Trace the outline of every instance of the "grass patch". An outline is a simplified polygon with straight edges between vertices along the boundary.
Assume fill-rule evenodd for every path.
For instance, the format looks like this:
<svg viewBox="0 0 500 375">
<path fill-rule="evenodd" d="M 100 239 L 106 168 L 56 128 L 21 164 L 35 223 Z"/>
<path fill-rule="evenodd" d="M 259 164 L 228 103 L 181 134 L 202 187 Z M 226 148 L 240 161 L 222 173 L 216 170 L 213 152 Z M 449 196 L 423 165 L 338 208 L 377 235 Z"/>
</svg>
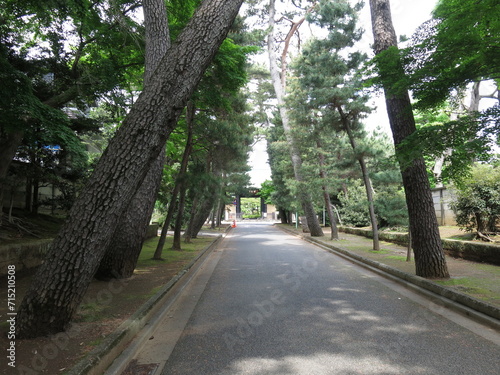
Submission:
<svg viewBox="0 0 500 375">
<path fill-rule="evenodd" d="M 487 272 L 492 272 L 496 274 L 496 276 L 500 278 L 500 267 L 496 265 L 488 264 L 481 264 L 477 263 L 473 265 L 478 269 Z"/>
<path fill-rule="evenodd" d="M 471 233 L 467 233 L 469 234 L 458 235 L 454 235 L 447 238 L 458 240 L 465 241 L 473 241 L 475 238 L 475 234 Z"/>
<path fill-rule="evenodd" d="M 376 254 L 387 254 L 392 252 L 390 250 L 382 249 L 378 250 L 378 251 L 371 249 L 369 249 L 368 252 Z"/>
<path fill-rule="evenodd" d="M 433 281 L 443 286 L 447 286 L 462 292 L 468 293 L 476 297 L 487 301 L 490 300 L 498 300 L 499 298 L 497 294 L 493 291 L 489 289 L 485 283 L 488 283 L 488 280 L 470 277 L 462 277 L 460 278 L 453 278 L 446 280 L 435 280 Z"/>
<path fill-rule="evenodd" d="M 89 346 L 97 346 L 101 344 L 103 340 L 104 339 L 101 338 L 94 340 L 88 343 Z"/>
<path fill-rule="evenodd" d="M 406 256 L 396 255 L 392 255 L 384 257 L 387 259 L 399 260 L 406 261 L 407 257 Z"/>
<path fill-rule="evenodd" d="M 91 303 L 81 304 L 78 311 L 75 321 L 80 322 L 94 322 L 98 321 L 103 318 L 103 312 L 107 306 L 93 302 Z"/>
<path fill-rule="evenodd" d="M 138 262 L 136 269 L 148 268 L 146 267 L 157 266 L 166 263 L 180 262 L 193 259 L 194 255 L 202 250 L 216 239 L 213 237 L 202 237 L 191 240 L 191 243 L 187 243 L 181 242 L 182 251 L 171 250 L 173 239 L 173 237 L 167 237 L 162 254 L 163 261 L 158 261 L 152 259 L 160 237 L 155 237 L 145 241 Z"/>
</svg>

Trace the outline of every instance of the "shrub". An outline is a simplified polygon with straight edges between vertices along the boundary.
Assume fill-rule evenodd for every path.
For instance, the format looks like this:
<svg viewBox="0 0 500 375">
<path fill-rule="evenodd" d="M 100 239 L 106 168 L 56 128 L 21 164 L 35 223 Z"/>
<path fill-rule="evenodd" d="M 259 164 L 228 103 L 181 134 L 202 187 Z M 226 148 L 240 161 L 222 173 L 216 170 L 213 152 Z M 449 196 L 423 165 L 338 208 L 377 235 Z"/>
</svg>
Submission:
<svg viewBox="0 0 500 375">
<path fill-rule="evenodd" d="M 343 225 L 358 227 L 364 227 L 370 225 L 368 206 L 365 189 L 363 185 L 353 185 L 349 186 L 348 193 L 341 192 L 338 197 L 341 205 L 339 208 L 339 212 Z"/>
<path fill-rule="evenodd" d="M 458 226 L 467 231 L 488 232 L 497 232 L 496 226 L 500 216 L 500 168 L 489 165 L 478 165 L 473 168 L 471 177 L 465 181 L 458 187 L 456 187 L 456 198 L 450 205 L 455 213 Z"/>
</svg>

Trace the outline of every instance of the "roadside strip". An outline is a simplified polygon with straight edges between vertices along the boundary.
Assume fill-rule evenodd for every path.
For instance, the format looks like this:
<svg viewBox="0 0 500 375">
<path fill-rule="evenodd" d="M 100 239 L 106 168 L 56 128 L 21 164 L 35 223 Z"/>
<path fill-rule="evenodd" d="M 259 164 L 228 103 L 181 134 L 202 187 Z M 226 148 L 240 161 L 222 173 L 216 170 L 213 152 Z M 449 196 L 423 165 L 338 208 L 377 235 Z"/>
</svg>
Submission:
<svg viewBox="0 0 500 375">
<path fill-rule="evenodd" d="M 226 235 L 230 228 L 223 234 L 218 236 L 218 238 L 203 250 L 182 270 L 166 284 L 153 296 L 147 301 L 128 319 L 124 322 L 112 333 L 105 338 L 103 342 L 89 353 L 69 371 L 64 374 L 69 375 L 102 375 L 106 370 L 128 345 L 133 338 L 160 312 L 160 308 L 164 305 L 169 293 L 180 281 L 185 279 L 187 274 L 192 275 L 203 263 L 212 250 L 216 248 L 220 242 Z"/>
<path fill-rule="evenodd" d="M 500 309 L 494 306 L 465 294 L 450 289 L 418 276 L 410 274 L 376 261 L 360 256 L 338 246 L 327 244 L 319 239 L 302 235 L 286 228 L 279 226 L 275 226 L 280 229 L 295 236 L 297 236 L 328 251 L 376 273 L 406 286 L 411 289 L 432 299 L 439 299 L 444 306 L 451 308 L 479 322 L 500 331 Z"/>
</svg>

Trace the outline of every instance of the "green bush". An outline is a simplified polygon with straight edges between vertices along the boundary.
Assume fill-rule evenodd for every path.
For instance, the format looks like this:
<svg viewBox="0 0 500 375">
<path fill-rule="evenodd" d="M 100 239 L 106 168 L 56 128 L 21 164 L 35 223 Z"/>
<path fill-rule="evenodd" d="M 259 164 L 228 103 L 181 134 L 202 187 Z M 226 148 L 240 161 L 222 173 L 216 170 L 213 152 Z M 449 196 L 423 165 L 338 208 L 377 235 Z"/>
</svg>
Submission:
<svg viewBox="0 0 500 375">
<path fill-rule="evenodd" d="M 396 190 L 396 187 L 386 187 L 386 189 L 376 192 L 374 204 L 379 227 L 396 227 L 408 225 L 408 214 L 403 190 Z M 342 193 L 338 197 L 341 204 L 339 211 L 343 225 L 358 227 L 363 227 L 371 225 L 369 216 L 368 203 L 366 196 L 366 191 L 364 185 L 355 185 L 349 187 L 348 194 Z"/>
<path fill-rule="evenodd" d="M 497 231 L 497 224 L 500 217 L 500 168 L 489 165 L 476 165 L 472 171 L 471 177 L 463 182 L 460 186 L 456 188 L 455 194 L 456 198 L 450 205 L 456 216 L 457 225 L 466 231 L 493 232 Z"/>
<path fill-rule="evenodd" d="M 378 192 L 376 195 L 374 204 L 379 226 L 384 228 L 389 227 L 395 227 L 408 226 L 408 214 L 404 192 L 400 190 L 398 191 L 386 191 Z"/>
<path fill-rule="evenodd" d="M 341 192 L 338 197 L 340 202 L 339 213 L 343 225 L 357 227 L 365 227 L 370 225 L 370 221 L 368 207 L 368 202 L 366 196 L 366 191 L 363 185 L 350 185 L 347 194 L 345 192 Z"/>
</svg>

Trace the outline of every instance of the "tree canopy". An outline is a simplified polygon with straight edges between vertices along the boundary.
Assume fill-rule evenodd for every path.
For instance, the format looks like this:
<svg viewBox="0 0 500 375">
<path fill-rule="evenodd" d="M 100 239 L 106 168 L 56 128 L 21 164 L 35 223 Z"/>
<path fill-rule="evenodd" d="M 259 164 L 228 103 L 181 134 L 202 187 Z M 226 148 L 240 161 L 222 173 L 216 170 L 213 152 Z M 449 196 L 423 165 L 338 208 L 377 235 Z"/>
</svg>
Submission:
<svg viewBox="0 0 500 375">
<path fill-rule="evenodd" d="M 495 0 L 440 0 L 433 12 L 433 18 L 421 25 L 413 37 L 411 46 L 407 50 L 407 67 L 414 96 L 418 101 L 417 105 L 422 108 L 432 107 L 443 102 L 451 94 L 452 90 L 460 88 L 471 82 L 492 79 L 500 81 L 500 22 L 500 3 Z"/>
</svg>

